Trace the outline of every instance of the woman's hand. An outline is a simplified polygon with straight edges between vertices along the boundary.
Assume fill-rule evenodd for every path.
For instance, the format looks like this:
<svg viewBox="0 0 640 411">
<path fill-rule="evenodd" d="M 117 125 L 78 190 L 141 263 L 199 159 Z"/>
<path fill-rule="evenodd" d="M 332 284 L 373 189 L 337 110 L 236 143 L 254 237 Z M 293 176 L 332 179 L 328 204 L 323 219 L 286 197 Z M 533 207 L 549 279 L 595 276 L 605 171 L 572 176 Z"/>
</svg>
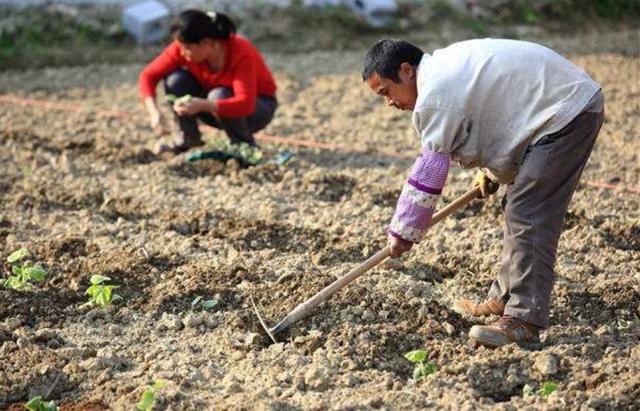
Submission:
<svg viewBox="0 0 640 411">
<path fill-rule="evenodd" d="M 215 101 L 201 98 L 194 97 L 185 102 L 180 102 L 176 101 L 173 106 L 173 108 L 178 115 L 183 116 L 192 116 L 198 113 L 203 112 L 215 112 L 216 108 Z"/>
<path fill-rule="evenodd" d="M 413 245 L 413 243 L 389 234 L 388 239 L 388 246 L 390 250 L 390 257 L 398 257 L 411 249 Z"/>
<path fill-rule="evenodd" d="M 146 107 L 149 117 L 149 122 L 151 127 L 156 133 L 160 135 L 165 134 L 169 132 L 169 128 L 167 127 L 166 122 L 164 117 L 158 108 L 155 99 L 152 97 L 147 97 L 144 101 L 145 109 Z"/>
<path fill-rule="evenodd" d="M 150 125 L 153 130 L 158 134 L 165 134 L 169 132 L 169 130 L 167 126 L 165 117 L 161 113 L 160 111 L 156 111 L 149 114 Z"/>
</svg>

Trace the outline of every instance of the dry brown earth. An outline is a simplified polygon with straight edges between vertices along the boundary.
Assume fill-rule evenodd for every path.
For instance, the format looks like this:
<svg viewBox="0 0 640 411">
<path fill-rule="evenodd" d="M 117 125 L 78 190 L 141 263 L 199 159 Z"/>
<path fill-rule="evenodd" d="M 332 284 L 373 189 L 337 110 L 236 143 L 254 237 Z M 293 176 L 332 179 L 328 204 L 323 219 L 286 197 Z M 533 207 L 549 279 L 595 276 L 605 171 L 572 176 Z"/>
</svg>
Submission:
<svg viewBox="0 0 640 411">
<path fill-rule="evenodd" d="M 274 346 L 255 334 L 261 330 L 248 301 L 252 294 L 271 323 L 384 244 L 384 231 L 410 162 L 374 153 L 386 150 L 410 157 L 419 149 L 407 114 L 389 110 L 364 87 L 357 72 L 361 52 L 269 56 L 280 86 L 281 109 L 266 133 L 350 146 L 357 153 L 295 148 L 296 160 L 286 167 L 265 165 L 245 170 L 210 162 L 187 163 L 181 158 L 161 161 L 142 149 L 154 144 L 137 101 L 135 81 L 141 66 L 97 66 L 2 73 L 1 92 L 52 101 L 83 104 L 89 112 L 77 113 L 0 103 L 0 250 L 3 258 L 21 245 L 31 248 L 50 273 L 46 282 L 29 291 L 0 290 L 0 407 L 23 404 L 32 395 L 47 394 L 65 409 L 132 409 L 146 386 L 157 379 L 167 380 L 156 409 L 421 409 L 431 407 L 454 409 L 640 409 L 640 194 L 621 190 L 603 190 L 581 183 L 571 204 L 559 250 L 552 323 L 538 348 L 471 349 L 465 335 L 473 322 L 450 309 L 453 297 L 483 298 L 500 262 L 502 220 L 498 198 L 476 203 L 434 228 L 426 241 L 406 257 L 373 270 L 295 326 Z M 638 54 L 612 53 L 572 54 L 571 59 L 588 70 L 604 86 L 608 118 L 582 179 L 640 187 L 640 84 Z M 110 275 L 124 299 L 106 310 L 81 307 L 91 274 Z M 440 370 L 417 384 L 410 380 L 412 366 L 402 356 L 405 351 L 424 348 Z M 442 200 L 450 201 L 469 187 L 472 173 L 455 169 Z M 545 381 L 557 381 L 561 388 L 547 399 L 521 396 L 524 384 L 539 387 Z M 190 312 L 190 302 L 199 295 L 220 301 L 212 311 Z M 136 116 L 125 119 L 99 117 L 90 110 L 130 110 Z"/>
</svg>

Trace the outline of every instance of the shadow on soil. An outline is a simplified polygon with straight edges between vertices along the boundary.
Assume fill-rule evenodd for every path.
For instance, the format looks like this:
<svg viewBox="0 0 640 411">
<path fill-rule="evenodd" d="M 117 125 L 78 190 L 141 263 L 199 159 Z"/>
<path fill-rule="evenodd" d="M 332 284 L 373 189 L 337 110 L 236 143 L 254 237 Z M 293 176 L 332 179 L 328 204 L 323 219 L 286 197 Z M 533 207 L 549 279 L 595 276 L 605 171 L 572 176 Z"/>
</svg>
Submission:
<svg viewBox="0 0 640 411">
<path fill-rule="evenodd" d="M 387 168 L 391 165 L 398 165 L 407 168 L 407 173 L 414 161 L 409 158 L 405 159 L 374 152 L 370 153 L 350 152 L 322 150 L 318 151 L 300 150 L 298 156 L 312 163 L 329 170 L 338 171 L 352 169 L 364 169 Z"/>
<path fill-rule="evenodd" d="M 603 238 L 608 245 L 617 249 L 624 251 L 640 251 L 640 225 L 635 224 L 626 226 L 604 229 L 602 233 Z"/>
<path fill-rule="evenodd" d="M 560 323 L 564 323 L 569 324 L 575 320 L 576 312 L 593 327 L 611 323 L 614 319 L 633 320 L 633 313 L 628 311 L 630 307 L 637 307 L 640 303 L 640 296 L 634 288 L 630 284 L 610 283 L 601 291 L 596 290 L 578 291 L 567 291 L 557 290 L 558 297 L 566 301 L 564 304 L 557 304 L 554 308 L 554 315 Z M 626 310 L 629 314 L 623 314 L 617 311 L 622 310 Z"/>
<path fill-rule="evenodd" d="M 310 254 L 317 256 L 316 263 L 329 265 L 334 262 L 351 262 L 364 260 L 363 251 L 367 246 L 382 247 L 384 242 L 375 242 L 371 244 L 361 243 L 352 238 L 346 239 L 332 235 L 321 229 L 311 229 L 280 223 L 261 220 L 248 219 L 229 210 L 222 210 L 206 211 L 202 210 L 186 216 L 170 214 L 163 216 L 162 220 L 166 222 L 166 228 L 187 237 L 196 236 L 204 236 L 210 238 L 223 239 L 239 251 L 273 249 L 282 252 Z"/>
<path fill-rule="evenodd" d="M 1 288 L 0 291 L 0 301 L 4 302 L 0 307 L 0 318 L 16 317 L 17 316 L 23 318 L 23 322 L 26 326 L 35 327 L 38 323 L 45 322 L 51 327 L 61 327 L 69 315 L 75 312 L 75 307 L 82 303 L 84 298 L 81 292 L 73 291 L 67 289 L 61 290 L 49 288 L 40 288 L 22 291 Z"/>
</svg>

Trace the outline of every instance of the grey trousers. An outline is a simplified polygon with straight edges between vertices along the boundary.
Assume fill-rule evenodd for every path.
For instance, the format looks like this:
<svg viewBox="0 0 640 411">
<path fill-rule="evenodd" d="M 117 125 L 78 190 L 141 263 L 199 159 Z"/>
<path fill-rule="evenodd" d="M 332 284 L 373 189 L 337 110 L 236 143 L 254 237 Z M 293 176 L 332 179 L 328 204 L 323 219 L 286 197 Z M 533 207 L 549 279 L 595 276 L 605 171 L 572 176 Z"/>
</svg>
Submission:
<svg viewBox="0 0 640 411">
<path fill-rule="evenodd" d="M 198 127 L 198 119 L 213 127 L 224 130 L 230 140 L 234 143 L 246 143 L 255 146 L 256 144 L 253 133 L 262 129 L 268 125 L 272 119 L 278 105 L 275 97 L 267 96 L 258 96 L 254 112 L 246 117 L 228 117 L 224 118 L 207 113 L 200 113 L 195 116 L 176 116 L 185 144 L 189 146 L 201 141 L 201 136 Z M 233 96 L 233 91 L 226 87 L 218 87 L 206 92 L 191 73 L 183 69 L 179 69 L 169 74 L 164 80 L 165 92 L 179 97 L 189 94 L 193 96 L 215 100 L 228 98 Z"/>
<path fill-rule="evenodd" d="M 499 274 L 490 289 L 489 296 L 505 304 L 505 315 L 509 315 L 543 328 L 548 327 L 551 294 L 556 275 L 554 271 L 558 242 L 567 208 L 583 169 L 589 157 L 604 119 L 603 112 L 586 112 L 579 115 L 569 124 L 559 132 L 546 136 L 528 148 L 522 165 L 513 183 L 508 186 L 502 202 L 505 218 L 503 258 Z"/>
</svg>

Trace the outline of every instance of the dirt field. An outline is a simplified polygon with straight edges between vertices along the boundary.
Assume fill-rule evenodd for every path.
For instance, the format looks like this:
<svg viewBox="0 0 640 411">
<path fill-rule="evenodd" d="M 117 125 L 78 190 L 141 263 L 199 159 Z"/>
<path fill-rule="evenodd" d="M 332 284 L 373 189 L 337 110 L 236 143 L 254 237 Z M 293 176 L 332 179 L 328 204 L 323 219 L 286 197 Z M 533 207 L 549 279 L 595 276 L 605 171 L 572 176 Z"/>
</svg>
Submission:
<svg viewBox="0 0 640 411">
<path fill-rule="evenodd" d="M 281 106 L 266 134 L 347 145 L 353 152 L 292 147 L 296 160 L 285 167 L 267 164 L 244 170 L 209 161 L 186 163 L 183 158 L 157 159 L 146 150 L 155 144 L 136 94 L 136 78 L 141 66 L 101 66 L 2 73 L 1 93 L 84 106 L 87 112 L 74 112 L 0 102 L 0 247 L 2 259 L 22 245 L 31 249 L 49 272 L 46 282 L 28 291 L 0 290 L 0 408 L 19 409 L 28 398 L 41 394 L 72 410 L 133 409 L 146 386 L 161 378 L 168 383 L 160 392 L 156 409 L 421 409 L 430 407 L 456 409 L 640 409 L 640 193 L 587 186 L 587 180 L 638 188 L 640 184 L 640 69 L 637 53 L 571 54 L 571 59 L 588 70 L 605 88 L 607 120 L 569 211 L 559 249 L 551 328 L 544 333 L 540 348 L 526 350 L 513 345 L 494 350 L 474 349 L 465 342 L 472 321 L 451 310 L 451 301 L 462 296 L 483 299 L 500 262 L 502 217 L 498 198 L 475 203 L 436 226 L 427 239 L 408 256 L 375 269 L 317 309 L 314 315 L 292 327 L 275 346 L 262 337 L 248 298 L 252 295 L 270 324 L 385 244 L 385 230 L 411 161 L 379 153 L 387 151 L 411 158 L 420 148 L 408 115 L 387 108 L 367 90 L 358 77 L 361 51 L 268 57 L 277 76 Z M 107 309 L 81 307 L 92 274 L 111 276 L 123 299 Z M 412 366 L 402 355 L 413 349 L 426 349 L 439 371 L 418 383 L 411 382 Z M 448 202 L 468 189 L 473 173 L 454 168 L 440 203 Z M 538 388 L 546 381 L 558 381 L 560 389 L 547 398 L 521 395 L 525 384 Z M 197 295 L 218 300 L 214 309 L 191 311 L 191 302 Z M 97 115 L 94 110 L 126 110 L 134 116 L 114 119 Z"/>
</svg>

